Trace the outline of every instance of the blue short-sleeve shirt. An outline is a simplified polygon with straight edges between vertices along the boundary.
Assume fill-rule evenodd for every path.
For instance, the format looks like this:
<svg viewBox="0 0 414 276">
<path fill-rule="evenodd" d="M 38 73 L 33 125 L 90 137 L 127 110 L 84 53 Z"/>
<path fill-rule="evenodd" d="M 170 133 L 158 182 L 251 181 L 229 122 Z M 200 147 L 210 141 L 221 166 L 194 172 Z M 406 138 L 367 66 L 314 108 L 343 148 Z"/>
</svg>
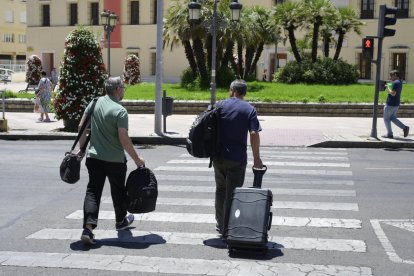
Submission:
<svg viewBox="0 0 414 276">
<path fill-rule="evenodd" d="M 399 106 L 400 104 L 400 99 L 402 88 L 402 84 L 401 80 L 395 80 L 394 82 L 393 80 L 392 89 L 394 91 L 396 91 L 396 95 L 394 96 L 388 94 L 387 98 L 386 103 L 388 106 Z"/>
<path fill-rule="evenodd" d="M 232 160 L 243 164 L 247 164 L 247 145 L 248 133 L 261 131 L 261 127 L 257 117 L 256 109 L 250 104 L 245 101 L 235 97 L 233 97 L 217 103 L 217 105 L 222 107 L 221 114 L 221 143 L 220 158 Z"/>
</svg>

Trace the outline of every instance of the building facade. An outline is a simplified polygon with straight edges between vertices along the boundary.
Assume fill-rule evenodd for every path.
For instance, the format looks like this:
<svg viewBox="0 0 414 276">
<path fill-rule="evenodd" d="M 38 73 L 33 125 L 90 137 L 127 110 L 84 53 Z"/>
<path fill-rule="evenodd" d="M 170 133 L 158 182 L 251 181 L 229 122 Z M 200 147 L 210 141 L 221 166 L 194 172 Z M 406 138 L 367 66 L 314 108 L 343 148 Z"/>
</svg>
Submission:
<svg viewBox="0 0 414 276">
<path fill-rule="evenodd" d="M 103 57 L 106 64 L 108 59 L 107 48 L 104 42 L 104 34 L 103 27 L 99 25 L 100 21 L 100 14 L 105 8 L 113 11 L 119 16 L 119 20 L 111 37 L 111 74 L 121 76 L 125 57 L 132 53 L 139 55 L 141 65 L 140 69 L 143 80 L 151 80 L 155 78 L 156 56 L 156 34 L 157 0 L 32 0 L 27 2 L 28 19 L 27 38 L 27 55 L 36 54 L 42 59 L 43 66 L 48 73 L 52 67 L 58 67 L 63 54 L 65 36 L 78 25 L 89 26 L 100 39 L 103 47 Z M 386 78 L 390 70 L 397 69 L 401 71 L 406 82 L 414 83 L 414 59 L 409 57 L 414 46 L 414 36 L 409 30 L 409 26 L 414 23 L 414 9 L 412 4 L 413 0 L 333 0 L 337 6 L 350 6 L 359 12 L 361 20 L 367 23 L 362 28 L 362 36 L 352 33 L 348 33 L 344 42 L 341 54 L 341 58 L 352 64 L 357 64 L 361 72 L 361 78 L 371 82 L 375 77 L 375 65 L 362 60 L 362 37 L 367 36 L 375 36 L 377 31 L 379 8 L 381 4 L 399 7 L 397 24 L 393 26 L 397 31 L 395 36 L 384 38 L 382 62 L 382 78 Z M 289 49 L 289 42 L 285 45 L 280 43 L 276 45 L 266 45 L 258 64 L 257 75 L 260 79 L 263 71 L 267 70 L 269 77 L 276 70 L 294 58 Z M 181 73 L 188 65 L 183 48 L 178 46 L 170 50 L 167 46 L 163 52 L 164 82 L 178 82 Z M 245 6 L 257 5 L 269 8 L 285 1 L 283 0 L 238 0 Z M 164 15 L 169 8 L 170 0 L 164 0 Z M 299 32 L 296 37 L 301 38 Z"/>
<path fill-rule="evenodd" d="M 14 71 L 25 71 L 26 53 L 26 5 L 25 1 L 17 0 L 0 0 L 1 7 L 0 18 L 0 67 L 13 70 Z"/>
</svg>

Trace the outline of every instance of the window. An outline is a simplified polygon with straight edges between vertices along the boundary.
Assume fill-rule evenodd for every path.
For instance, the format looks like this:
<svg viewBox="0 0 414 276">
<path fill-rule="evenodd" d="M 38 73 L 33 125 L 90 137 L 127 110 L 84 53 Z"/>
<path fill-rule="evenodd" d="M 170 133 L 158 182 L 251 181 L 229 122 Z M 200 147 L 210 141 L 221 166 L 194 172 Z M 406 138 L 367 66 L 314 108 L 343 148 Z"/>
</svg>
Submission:
<svg viewBox="0 0 414 276">
<path fill-rule="evenodd" d="M 26 43 L 26 35 L 19 34 L 19 43 Z"/>
<path fill-rule="evenodd" d="M 50 5 L 42 5 L 42 26 L 50 26 Z"/>
<path fill-rule="evenodd" d="M 70 19 L 69 25 L 72 26 L 76 25 L 78 22 L 78 7 L 77 3 L 72 3 L 69 5 L 70 13 L 69 17 L 70 15 L 69 21 Z"/>
<path fill-rule="evenodd" d="M 96 2 L 92 3 L 91 2 L 90 8 L 90 12 L 91 18 L 90 23 L 91 21 L 91 25 L 99 25 L 99 4 L 98 2 L 94 3 Z"/>
<path fill-rule="evenodd" d="M 359 68 L 360 74 L 359 78 L 362 79 L 371 79 L 371 62 L 363 58 L 362 52 L 358 54 L 359 64 Z"/>
<path fill-rule="evenodd" d="M 361 19 L 373 19 L 374 17 L 374 0 L 361 0 Z"/>
<path fill-rule="evenodd" d="M 395 7 L 397 7 L 397 11 L 396 16 L 398 18 L 408 18 L 409 16 L 409 0 L 395 0 Z"/>
<path fill-rule="evenodd" d="M 155 75 L 156 73 L 156 53 L 152 52 L 154 53 L 151 53 L 151 59 L 150 63 L 151 69 L 151 75 Z"/>
<path fill-rule="evenodd" d="M 283 4 L 285 1 L 286 0 L 274 0 L 274 5 Z"/>
<path fill-rule="evenodd" d="M 8 43 L 13 43 L 14 41 L 14 34 L 4 34 L 3 37 L 3 42 Z"/>
<path fill-rule="evenodd" d="M 139 1 L 131 1 L 130 4 L 130 9 L 131 7 L 130 14 L 130 24 L 133 25 L 138 25 L 139 23 Z"/>
<path fill-rule="evenodd" d="M 14 21 L 14 15 L 13 11 L 5 11 L 5 22 L 8 23 L 13 23 Z"/>
<path fill-rule="evenodd" d="M 405 80 L 406 76 L 406 66 L 407 54 L 405 53 L 393 53 L 392 56 L 392 66 L 391 70 L 398 70 L 400 73 L 400 78 L 401 80 Z"/>
<path fill-rule="evenodd" d="M 154 7 L 153 14 L 153 24 L 157 24 L 157 0 L 154 0 L 153 3 L 153 9 Z"/>
<path fill-rule="evenodd" d="M 27 16 L 26 11 L 22 12 L 20 14 L 20 23 L 26 24 L 27 22 Z"/>
</svg>

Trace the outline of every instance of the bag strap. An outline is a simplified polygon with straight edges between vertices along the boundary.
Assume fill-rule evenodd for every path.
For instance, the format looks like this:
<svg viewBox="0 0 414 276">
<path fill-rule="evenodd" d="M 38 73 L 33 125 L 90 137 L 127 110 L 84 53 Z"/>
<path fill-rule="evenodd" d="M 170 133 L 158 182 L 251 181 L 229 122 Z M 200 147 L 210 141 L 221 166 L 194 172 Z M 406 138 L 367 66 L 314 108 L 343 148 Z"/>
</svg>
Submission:
<svg viewBox="0 0 414 276">
<path fill-rule="evenodd" d="M 92 113 L 93 115 L 94 108 L 98 99 L 99 98 L 94 98 L 93 101 L 90 111 L 87 116 L 86 119 L 80 129 L 72 147 L 70 152 L 72 152 L 75 148 L 82 135 L 85 130 L 91 119 Z M 83 153 L 85 151 L 90 139 L 90 133 L 87 137 L 85 142 L 81 149 Z"/>
</svg>

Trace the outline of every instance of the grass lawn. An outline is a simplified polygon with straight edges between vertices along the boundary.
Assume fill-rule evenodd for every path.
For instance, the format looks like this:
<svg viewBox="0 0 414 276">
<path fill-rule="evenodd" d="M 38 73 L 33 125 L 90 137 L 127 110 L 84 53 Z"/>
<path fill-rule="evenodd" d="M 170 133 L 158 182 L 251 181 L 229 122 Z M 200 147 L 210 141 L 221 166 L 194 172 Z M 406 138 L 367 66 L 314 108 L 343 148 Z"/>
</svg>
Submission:
<svg viewBox="0 0 414 276">
<path fill-rule="evenodd" d="M 264 82 L 249 82 L 246 100 L 254 102 L 260 101 L 269 102 L 284 102 L 317 103 L 321 102 L 332 103 L 373 103 L 374 99 L 374 84 L 357 84 L 345 86 L 345 85 L 340 86 L 328 85 L 281 84 Z M 210 98 L 210 90 L 201 91 L 197 90 L 191 91 L 181 88 L 179 84 L 163 84 L 163 90 L 166 90 L 168 97 L 172 97 L 177 100 L 204 100 L 208 101 Z M 155 83 L 142 83 L 140 84 L 128 87 L 125 96 L 126 100 L 155 100 Z M 414 103 L 414 84 L 404 84 L 401 100 L 402 103 Z M 217 100 L 228 98 L 228 89 L 223 89 L 219 88 L 217 91 Z M 21 93 L 13 95 L 20 98 L 32 98 L 34 93 Z M 386 99 L 387 93 L 380 91 L 379 103 L 384 103 Z"/>
</svg>

